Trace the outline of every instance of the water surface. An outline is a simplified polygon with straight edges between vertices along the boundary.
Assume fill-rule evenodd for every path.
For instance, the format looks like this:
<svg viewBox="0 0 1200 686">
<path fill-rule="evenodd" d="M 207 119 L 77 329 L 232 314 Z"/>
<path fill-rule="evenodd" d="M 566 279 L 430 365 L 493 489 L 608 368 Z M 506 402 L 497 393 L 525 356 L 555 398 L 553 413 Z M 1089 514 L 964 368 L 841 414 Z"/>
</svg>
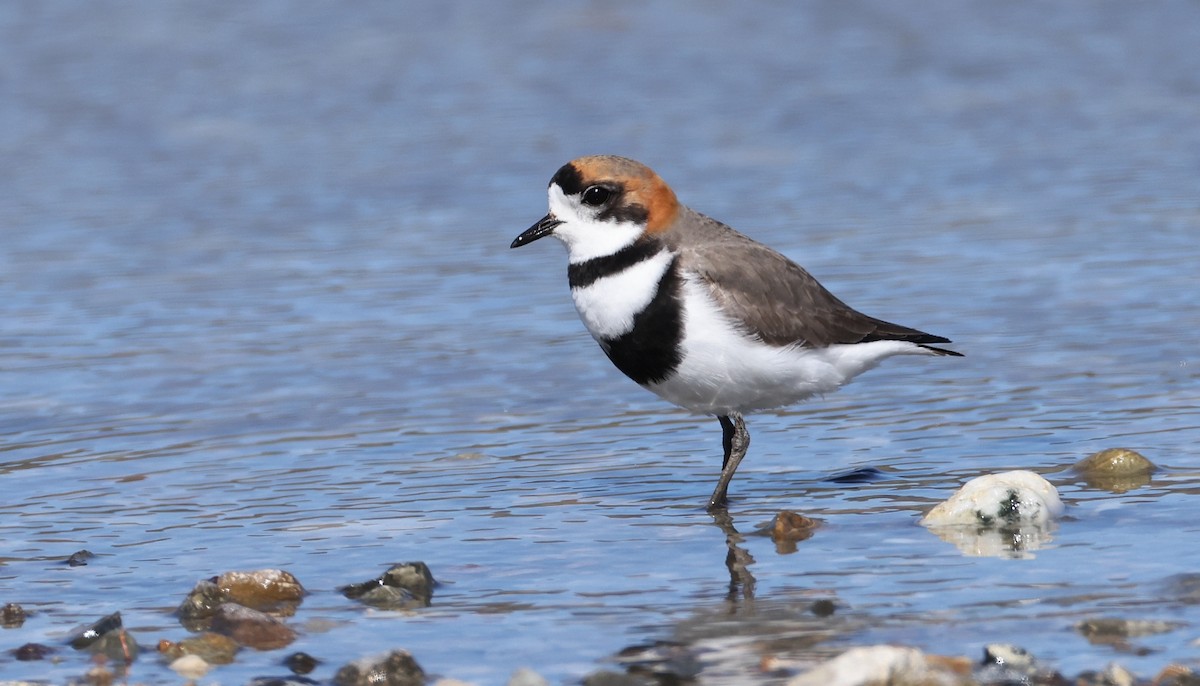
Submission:
<svg viewBox="0 0 1200 686">
<path fill-rule="evenodd" d="M 1197 604 L 1180 593 L 1177 575 L 1196 572 L 1200 360 L 1196 356 L 1200 149 L 1200 10 L 1195 3 L 929 3 L 918 13 L 889 2 L 857 1 L 792 6 L 511 2 L 464 6 L 369 2 L 351 8 L 283 3 L 8 3 L 0 14 L 0 480 L 0 603 L 18 602 L 35 614 L 20 628 L 0 631 L 0 651 L 33 641 L 60 646 L 73 628 L 117 609 L 143 645 L 187 636 L 170 613 L 196 581 L 230 569 L 287 568 L 312 592 L 291 621 L 302 637 L 286 651 L 246 652 L 205 679 L 227 684 L 283 673 L 282 656 L 301 649 L 325 660 L 317 679 L 356 657 L 404 647 L 431 673 L 491 684 L 528 665 L 557 683 L 576 682 L 626 645 L 675 639 L 701 650 L 704 683 L 745 682 L 765 654 L 805 661 L 879 641 L 974 657 L 985 642 L 1016 642 L 1069 675 L 1116 659 L 1146 678 L 1172 660 L 1196 665 Z M 781 249 L 860 310 L 954 338 L 965 359 L 895 359 L 829 398 L 749 421 L 754 444 L 732 487 L 731 520 L 720 526 L 701 508 L 719 468 L 718 423 L 674 409 L 620 377 L 587 336 L 569 304 L 562 250 L 546 241 L 512 253 L 508 241 L 545 212 L 545 182 L 566 159 L 602 151 L 633 156 L 655 167 L 686 203 Z M 1013 468 L 1039 470 L 1059 486 L 1069 513 L 1036 552 L 972 558 L 915 524 L 921 514 L 972 475 Z M 424 560 L 442 582 L 429 609 L 406 614 L 365 610 L 334 590 L 405 560 Z M 1120 494 L 1091 487 L 1062 470 L 1094 451 L 1117 445 L 1137 449 L 1162 467 L 1149 483 Z M 1125 648 L 1090 644 L 1071 626 L 1096 615 L 1179 621 L 1185 626 Z M 752 531 L 785 507 L 825 520 L 791 555 Z M 0 678 L 69 680 L 88 666 L 64 647 L 58 663 L 22 663 L 0 653 Z M 150 652 L 132 667 L 136 682 L 180 683 Z M 739 577 L 725 565 L 732 526 L 752 562 Z M 865 483 L 831 482 L 832 475 L 872 467 L 882 476 Z M 835 599 L 839 611 L 814 626 L 813 599 Z M 60 563 L 81 547 L 98 554 L 86 568 Z"/>
</svg>

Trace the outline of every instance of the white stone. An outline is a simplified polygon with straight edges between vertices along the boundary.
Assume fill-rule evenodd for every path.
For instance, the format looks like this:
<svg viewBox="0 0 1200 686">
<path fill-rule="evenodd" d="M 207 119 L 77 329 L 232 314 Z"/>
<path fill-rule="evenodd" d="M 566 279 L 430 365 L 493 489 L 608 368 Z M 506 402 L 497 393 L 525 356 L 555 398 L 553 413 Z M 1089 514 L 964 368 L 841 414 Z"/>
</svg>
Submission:
<svg viewBox="0 0 1200 686">
<path fill-rule="evenodd" d="M 965 554 L 972 556 L 1011 557 L 1032 557 L 1029 551 L 1038 550 L 1051 540 L 1050 527 L 1064 509 L 1055 487 L 1038 474 L 1024 469 L 978 477 L 969 481 L 947 500 L 934 507 L 920 522 L 944 540 L 955 545 Z"/>
<path fill-rule="evenodd" d="M 931 666 L 925 655 L 918 649 L 888 645 L 879 645 L 851 649 L 788 681 L 786 686 L 886 686 L 914 684 L 933 686 L 949 686 L 963 683 L 954 674 L 944 669 Z"/>
<path fill-rule="evenodd" d="M 1017 470 L 981 476 L 970 480 L 948 499 L 935 507 L 920 521 L 926 527 L 949 526 L 1019 527 L 1027 525 L 1044 526 L 1058 517 L 1064 508 L 1055 487 L 1040 475 L 1026 470 Z"/>
<path fill-rule="evenodd" d="M 171 662 L 168 667 L 184 678 L 194 679 L 202 677 L 211 669 L 211 665 L 198 655 L 188 654 L 180 657 Z"/>
<path fill-rule="evenodd" d="M 508 686 L 549 686 L 549 682 L 543 677 L 532 669 L 523 667 L 514 671 L 508 682 Z"/>
</svg>

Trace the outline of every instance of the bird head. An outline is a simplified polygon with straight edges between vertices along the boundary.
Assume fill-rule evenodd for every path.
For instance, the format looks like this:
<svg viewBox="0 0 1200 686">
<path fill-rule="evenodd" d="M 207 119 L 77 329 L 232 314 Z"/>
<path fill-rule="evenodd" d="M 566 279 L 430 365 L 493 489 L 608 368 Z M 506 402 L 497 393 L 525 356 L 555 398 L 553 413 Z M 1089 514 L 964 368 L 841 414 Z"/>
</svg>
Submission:
<svg viewBox="0 0 1200 686">
<path fill-rule="evenodd" d="M 648 236 L 663 232 L 673 223 L 679 211 L 679 204 L 672 189 L 651 169 L 631 159 L 614 156 L 591 156 L 576 159 L 562 166 L 551 179 L 548 189 L 549 213 L 514 239 L 510 247 L 516 248 L 552 234 L 566 245 L 570 261 L 574 263 L 612 254 Z"/>
</svg>

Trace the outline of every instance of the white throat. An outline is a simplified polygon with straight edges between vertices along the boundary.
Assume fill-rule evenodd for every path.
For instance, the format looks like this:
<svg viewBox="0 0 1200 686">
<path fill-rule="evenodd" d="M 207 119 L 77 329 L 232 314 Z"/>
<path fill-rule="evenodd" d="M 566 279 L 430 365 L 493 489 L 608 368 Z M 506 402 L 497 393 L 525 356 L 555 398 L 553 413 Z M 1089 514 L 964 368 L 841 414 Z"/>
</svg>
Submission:
<svg viewBox="0 0 1200 686">
<path fill-rule="evenodd" d="M 608 256 L 634 243 L 644 232 L 644 226 L 631 222 L 600 221 L 581 212 L 581 207 L 566 196 L 557 184 L 551 184 L 548 192 L 550 213 L 563 223 L 554 229 L 553 235 L 564 243 L 568 251 L 569 263 L 580 263 L 598 257 Z"/>
</svg>

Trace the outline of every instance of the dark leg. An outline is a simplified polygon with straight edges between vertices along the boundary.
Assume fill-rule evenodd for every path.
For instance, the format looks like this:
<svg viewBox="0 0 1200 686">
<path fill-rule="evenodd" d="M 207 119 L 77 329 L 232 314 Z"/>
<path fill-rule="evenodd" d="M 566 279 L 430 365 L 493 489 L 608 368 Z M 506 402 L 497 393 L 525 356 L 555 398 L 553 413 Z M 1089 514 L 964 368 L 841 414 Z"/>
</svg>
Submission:
<svg viewBox="0 0 1200 686">
<path fill-rule="evenodd" d="M 722 470 L 719 480 L 708 505 L 710 511 L 719 508 L 724 507 L 727 501 L 727 492 L 729 484 L 740 463 L 745 456 L 749 445 L 749 435 L 742 417 L 736 413 L 731 415 L 718 417 L 723 430 L 723 440 L 724 456 Z"/>
</svg>

